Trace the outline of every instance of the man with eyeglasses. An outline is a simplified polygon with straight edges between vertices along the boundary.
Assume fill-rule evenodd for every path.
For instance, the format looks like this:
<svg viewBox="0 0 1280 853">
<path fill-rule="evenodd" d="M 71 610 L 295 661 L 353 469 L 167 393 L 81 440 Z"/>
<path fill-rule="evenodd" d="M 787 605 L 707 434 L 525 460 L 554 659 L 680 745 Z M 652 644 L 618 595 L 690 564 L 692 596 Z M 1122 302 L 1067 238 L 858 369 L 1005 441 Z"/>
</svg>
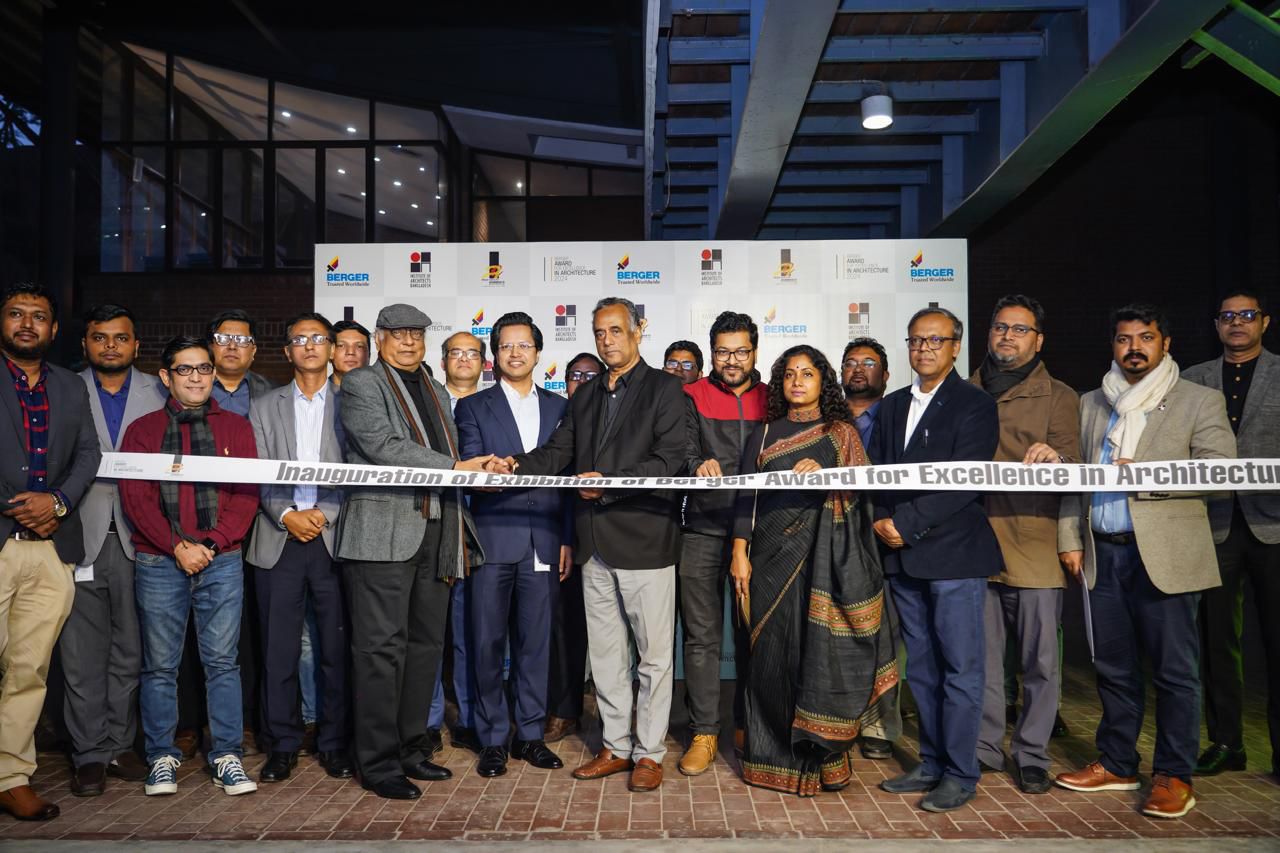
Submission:
<svg viewBox="0 0 1280 853">
<path fill-rule="evenodd" d="M 259 773 L 261 782 L 281 782 L 291 777 L 305 732 L 298 702 L 301 641 L 308 601 L 314 614 L 315 634 L 312 638 L 324 691 L 317 720 L 319 761 L 331 778 L 350 778 L 354 773 L 347 751 L 347 622 L 338 565 L 334 559 L 334 532 L 340 521 L 343 497 L 341 488 L 264 485 L 248 555 L 254 570 L 263 643 L 263 733 L 270 755 Z M 250 414 L 260 458 L 304 462 L 343 462 L 345 438 L 338 413 L 341 395 L 327 377 L 332 347 L 332 326 L 322 314 L 310 312 L 297 315 L 286 324 L 285 356 L 294 369 L 294 381 L 259 398 Z"/>
<path fill-rule="evenodd" d="M 984 666 L 983 610 L 988 577 L 998 574 L 1002 563 L 999 546 L 983 507 L 982 493 L 975 491 L 875 491 L 875 533 L 880 539 L 884 568 L 908 656 L 907 680 L 918 708 L 920 764 L 909 772 L 881 783 L 881 788 L 892 793 L 925 793 L 919 807 L 932 812 L 947 812 L 961 807 L 973 799 L 980 774 L 976 751 L 983 704 Z M 946 308 L 930 306 L 917 312 L 909 321 L 907 343 L 913 383 L 886 396 L 879 410 L 869 456 L 878 464 L 990 461 L 996 452 L 1000 425 L 993 397 L 960 377 L 954 366 L 962 344 L 963 322 Z"/>
<path fill-rule="evenodd" d="M 565 494 L 552 489 L 511 489 L 472 494 L 470 503 L 486 561 L 469 577 L 467 601 L 471 667 L 477 688 L 475 697 L 476 729 L 481 746 L 476 772 L 484 778 L 506 774 L 508 755 L 540 769 L 560 769 L 564 764 L 544 743 L 551 623 L 559 586 L 572 570 L 571 550 L 565 543 Z M 566 399 L 537 387 L 532 377 L 543 345 L 542 332 L 525 312 L 503 314 L 494 325 L 490 341 L 501 374 L 497 384 L 459 402 L 456 413 L 462 455 L 491 454 L 502 457 L 530 451 L 546 442 L 565 414 Z M 508 686 L 503 684 L 503 664 L 509 641 L 512 707 L 508 708 Z"/>
<path fill-rule="evenodd" d="M 1057 718 L 1060 684 L 1059 628 L 1066 575 L 1058 560 L 1058 520 L 1062 495 L 1053 493 L 990 493 L 985 500 L 987 516 L 1002 550 L 1004 570 L 990 578 L 985 594 L 985 698 L 977 754 L 983 770 L 1001 771 L 1006 763 L 1003 747 L 1006 724 L 1005 678 L 1021 671 L 1023 702 L 1009 745 L 1015 782 L 1025 794 L 1044 794 L 1052 787 L 1048 746 Z M 988 338 L 988 355 L 969 380 L 992 396 L 998 407 L 1000 428 L 996 461 L 1025 463 L 1079 463 L 1079 395 L 1050 375 L 1039 354 L 1044 342 L 1044 310 L 1039 300 L 1017 293 L 1000 298 L 993 309 Z M 1011 662 L 1006 654 L 1006 640 L 1011 639 L 1014 652 Z"/>
<path fill-rule="evenodd" d="M 1210 745 L 1198 759 L 1195 775 L 1214 775 L 1225 770 L 1245 770 L 1247 759 L 1242 740 L 1243 668 L 1241 643 L 1244 590 L 1247 581 L 1257 610 L 1266 660 L 1268 691 L 1267 715 L 1271 747 L 1271 774 L 1280 779 L 1280 622 L 1275 621 L 1280 609 L 1280 494 L 1248 491 L 1211 501 L 1209 509 L 1223 585 L 1203 593 L 1200 616 L 1206 721 Z M 1280 458 L 1280 358 L 1262 345 L 1271 320 L 1262 299 L 1254 292 L 1236 291 L 1222 300 L 1213 322 L 1224 350 L 1221 357 L 1188 368 L 1183 378 L 1222 392 L 1241 458 Z"/>
<path fill-rule="evenodd" d="M 418 799 L 422 791 L 409 780 L 440 781 L 451 777 L 451 771 L 430 761 L 433 749 L 426 732 L 431 700 L 441 660 L 450 585 L 485 560 L 475 529 L 459 488 L 440 486 L 352 486 L 346 494 L 337 555 L 342 562 L 350 610 L 355 731 L 355 756 L 363 787 L 386 799 Z M 416 307 L 401 303 L 385 306 L 378 314 L 375 331 L 379 361 L 349 373 L 343 381 L 341 417 L 347 440 L 347 461 L 353 463 L 480 472 L 492 457 L 460 458 L 457 434 L 446 392 L 425 370 L 425 332 L 432 320 Z"/>
<path fill-rule="evenodd" d="M 153 480 L 121 480 L 119 487 L 123 507 L 133 526 L 136 599 L 142 639 L 143 660 L 140 705 L 149 772 L 143 788 L 147 796 L 176 794 L 181 752 L 175 742 L 178 715 L 177 676 L 189 614 L 193 613 L 204 677 L 211 742 L 207 755 L 214 784 L 232 796 L 257 790 L 242 767 L 243 716 L 240 667 L 237 660 L 244 595 L 244 576 L 241 547 L 258 507 L 258 487 L 248 484 L 183 483 Z M 222 408 L 211 396 L 215 370 L 210 345 L 202 338 L 181 335 L 168 342 L 161 355 L 160 378 L 171 395 L 164 408 L 139 418 L 128 428 L 120 449 L 126 453 L 257 458 L 252 426 L 246 419 Z"/>
<path fill-rule="evenodd" d="M 45 360 L 58 331 L 56 299 L 35 283 L 21 283 L 8 287 L 0 299 L 0 352 L 5 368 L 0 374 L 0 409 L 10 426 L 0 431 L 0 625 L 0 808 L 18 820 L 44 821 L 59 816 L 59 806 L 40 797 L 29 784 L 38 761 L 34 734 L 46 696 L 47 673 L 55 643 L 73 605 L 73 568 L 84 559 L 84 541 L 78 509 L 95 476 L 101 455 L 90 415 L 87 388 L 78 376 Z"/>
<path fill-rule="evenodd" d="M 460 577 L 454 581 L 450 593 L 447 643 L 452 656 L 451 665 L 452 683 L 458 710 L 457 721 L 450 734 L 452 743 L 479 753 L 481 745 L 476 733 L 475 698 L 476 690 L 474 673 L 470 662 L 467 594 L 468 580 Z M 456 413 L 459 401 L 478 392 L 486 354 L 486 344 L 470 332 L 458 331 L 441 343 L 441 365 L 445 378 L 444 384 L 452 411 Z M 428 719 L 428 737 L 435 752 L 443 748 L 442 730 L 445 723 L 444 665 L 441 665 Z"/>
<path fill-rule="evenodd" d="M 371 337 L 369 331 L 361 324 L 352 320 L 342 320 L 333 324 L 334 343 L 331 356 L 332 366 L 331 380 L 335 386 L 340 388 L 342 379 L 350 371 L 367 366 L 370 360 Z"/>
<path fill-rule="evenodd" d="M 725 589 L 731 552 L 736 491 L 695 490 L 687 492 L 678 569 L 686 695 L 692 740 L 678 767 L 683 775 L 698 776 L 710 769 L 717 754 L 720 728 L 720 667 Z M 725 310 L 713 321 L 709 336 L 712 355 L 711 376 L 684 385 L 689 404 L 686 472 L 701 476 L 730 476 L 738 473 L 746 439 L 765 415 L 768 389 L 755 368 L 759 329 L 749 315 Z M 734 626 L 736 680 L 734 706 L 735 733 L 742 730 L 745 721 L 744 694 L 749 643 L 745 626 Z"/>
<path fill-rule="evenodd" d="M 668 346 L 664 355 L 664 371 L 678 377 L 685 385 L 689 385 L 701 379 L 704 361 L 702 352 L 695 342 L 684 340 L 674 342 Z"/>
</svg>

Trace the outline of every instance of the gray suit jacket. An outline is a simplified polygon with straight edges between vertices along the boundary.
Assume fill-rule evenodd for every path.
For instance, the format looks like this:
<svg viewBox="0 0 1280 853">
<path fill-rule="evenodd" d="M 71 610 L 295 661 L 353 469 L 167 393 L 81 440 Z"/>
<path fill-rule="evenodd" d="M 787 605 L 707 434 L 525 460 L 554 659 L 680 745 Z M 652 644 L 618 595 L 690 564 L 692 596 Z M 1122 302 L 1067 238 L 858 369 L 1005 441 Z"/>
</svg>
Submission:
<svg viewBox="0 0 1280 853">
<path fill-rule="evenodd" d="M 115 522 L 119 541 L 126 555 L 133 560 L 132 528 L 123 510 L 118 490 L 118 480 L 99 477 L 90 487 L 79 509 L 84 536 L 84 564 L 95 562 L 105 540 L 111 521 Z M 116 443 L 112 444 L 91 366 L 80 373 L 87 390 L 89 406 L 100 449 L 103 453 L 117 451 L 127 429 L 136 419 L 159 409 L 168 401 L 169 393 L 158 377 L 131 368 L 130 388 Z"/>
<path fill-rule="evenodd" d="M 249 414 L 260 459 L 297 460 L 297 439 L 295 429 L 294 384 L 290 382 L 255 399 Z M 248 563 L 268 570 L 279 561 L 288 535 L 280 519 L 285 510 L 294 505 L 294 486 L 263 485 L 261 489 L 259 511 L 256 518 L 246 557 Z M 338 388 L 330 382 L 327 389 L 323 420 L 320 453 L 320 461 L 342 463 L 344 459 L 341 422 L 336 413 L 340 405 Z M 316 507 L 325 515 L 327 525 L 320 535 L 331 556 L 335 554 L 334 531 L 339 521 L 343 498 L 342 489 L 318 487 Z"/>
<path fill-rule="evenodd" d="M 408 561 L 421 546 L 427 521 L 420 508 L 423 500 L 430 500 L 432 516 L 442 518 L 442 541 L 438 559 L 449 575 L 456 576 L 485 561 L 472 519 L 458 488 L 349 487 L 338 533 L 338 558 L 345 561 L 394 562 Z M 446 427 L 452 454 L 443 454 L 416 443 L 381 363 L 349 372 L 342 381 L 341 419 L 347 436 L 347 462 L 354 463 L 451 469 L 457 457 L 458 437 L 445 387 L 423 373 L 424 389 L 430 393 Z M 408 401 L 419 432 L 427 434 L 400 376 L 391 369 L 391 378 L 400 394 Z"/>
<path fill-rule="evenodd" d="M 1165 594 L 1191 592 L 1219 586 L 1221 582 L 1206 505 L 1210 494 L 1190 492 L 1138 492 L 1128 494 L 1128 503 L 1140 554 L 1152 583 Z M 1235 440 L 1228 423 L 1223 395 L 1182 379 L 1149 415 L 1135 454 L 1135 462 L 1192 459 L 1234 458 Z M 1092 493 L 1064 497 L 1059 524 L 1059 552 L 1085 550 L 1084 572 L 1090 588 L 1096 583 L 1095 545 L 1089 518 Z M 1100 388 L 1081 398 L 1081 448 L 1085 463 L 1100 463 L 1104 438 L 1112 409 Z"/>
<path fill-rule="evenodd" d="M 1280 357 L 1264 349 L 1258 359 L 1236 435 L 1239 458 L 1280 458 Z M 1264 492 L 1248 491 L 1235 494 L 1250 529 L 1261 543 L 1280 544 L 1280 492 Z M 1182 373 L 1183 378 L 1218 391 L 1222 390 L 1222 361 L 1220 357 L 1191 367 Z M 1231 498 L 1211 500 L 1209 511 L 1215 542 L 1223 543 L 1229 534 L 1233 508 Z"/>
<path fill-rule="evenodd" d="M 46 464 L 48 492 L 56 489 L 62 492 L 71 506 L 71 512 L 63 518 L 52 538 L 59 558 L 65 563 L 76 564 L 83 562 L 84 542 L 79 509 L 84 496 L 96 475 L 101 458 L 98 439 L 92 427 L 86 390 L 82 381 L 74 372 L 49 364 L 46 387 L 49 404 L 49 438 Z M 16 494 L 27 491 L 29 464 L 22 407 L 7 367 L 0 365 L 0 419 L 7 421 L 7 425 L 0 424 L 0 501 L 6 502 Z M 0 548 L 17 525 L 12 518 L 0 514 Z"/>
</svg>

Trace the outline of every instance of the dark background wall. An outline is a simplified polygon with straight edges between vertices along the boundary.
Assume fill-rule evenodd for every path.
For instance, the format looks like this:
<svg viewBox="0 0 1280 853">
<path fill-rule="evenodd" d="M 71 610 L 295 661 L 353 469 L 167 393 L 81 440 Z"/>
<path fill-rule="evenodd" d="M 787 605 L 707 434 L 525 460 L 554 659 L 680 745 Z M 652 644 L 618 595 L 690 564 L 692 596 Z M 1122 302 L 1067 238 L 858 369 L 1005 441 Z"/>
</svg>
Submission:
<svg viewBox="0 0 1280 853">
<path fill-rule="evenodd" d="M 1151 77 L 1033 187 L 970 238 L 970 360 L 977 365 L 985 354 L 987 321 L 991 305 L 1002 293 L 1023 292 L 1041 299 L 1047 310 L 1045 357 L 1052 373 L 1080 390 L 1097 388 L 1110 360 L 1108 317 L 1110 309 L 1131 301 L 1152 301 L 1171 317 L 1173 357 L 1184 367 L 1219 354 L 1210 318 L 1222 293 L 1240 286 L 1269 296 L 1273 312 L 1280 304 L 1280 99 L 1214 59 L 1191 71 L 1182 71 L 1174 61 Z M 1265 343 L 1273 350 L 1280 348 L 1280 324 L 1274 324 Z"/>
</svg>

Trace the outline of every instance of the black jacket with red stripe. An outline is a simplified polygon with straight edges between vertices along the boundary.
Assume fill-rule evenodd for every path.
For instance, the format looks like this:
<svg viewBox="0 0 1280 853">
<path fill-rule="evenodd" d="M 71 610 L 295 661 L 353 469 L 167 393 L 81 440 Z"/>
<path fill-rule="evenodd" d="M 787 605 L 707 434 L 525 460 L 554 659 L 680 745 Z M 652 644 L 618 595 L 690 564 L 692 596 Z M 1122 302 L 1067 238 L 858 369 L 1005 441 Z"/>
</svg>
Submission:
<svg viewBox="0 0 1280 853">
<path fill-rule="evenodd" d="M 750 379 L 751 387 L 739 396 L 712 375 L 684 386 L 692 410 L 688 419 L 688 450 L 687 473 L 692 476 L 703 461 L 713 458 L 719 462 L 723 476 L 738 474 L 743 450 L 754 427 L 764 419 L 767 407 L 767 385 L 761 383 L 759 373 L 754 370 Z M 730 490 L 693 490 L 688 492 L 684 516 L 684 529 L 703 534 L 729 536 L 734 526 L 735 491 Z"/>
</svg>

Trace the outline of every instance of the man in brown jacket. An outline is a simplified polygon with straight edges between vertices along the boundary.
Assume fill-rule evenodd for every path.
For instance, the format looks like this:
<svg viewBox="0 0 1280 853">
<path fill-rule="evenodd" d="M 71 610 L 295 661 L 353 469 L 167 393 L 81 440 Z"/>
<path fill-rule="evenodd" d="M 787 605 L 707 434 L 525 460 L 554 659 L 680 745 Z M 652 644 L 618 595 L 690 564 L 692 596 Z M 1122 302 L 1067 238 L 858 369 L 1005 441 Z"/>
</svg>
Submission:
<svg viewBox="0 0 1280 853">
<path fill-rule="evenodd" d="M 1015 780 L 1024 793 L 1041 794 L 1050 789 L 1048 745 L 1058 708 L 1060 666 L 1058 636 L 1065 576 L 1058 558 L 1058 520 L 1061 496 L 1051 493 L 993 493 L 986 497 L 987 514 L 1003 553 L 1004 571 L 989 581 L 985 610 L 986 667 L 983 718 L 976 751 L 984 771 L 1004 768 L 1005 696 L 1005 653 L 1007 632 L 1012 632 L 1023 679 L 1023 703 L 1010 744 Z M 1078 394 L 1051 376 L 1038 355 L 1044 342 L 1044 311 L 1038 300 L 1022 295 L 1007 295 L 996 302 L 990 327 L 987 358 L 970 379 L 996 397 L 1000 422 L 1000 439 L 995 461 L 1034 463 L 1080 462 Z"/>
</svg>

